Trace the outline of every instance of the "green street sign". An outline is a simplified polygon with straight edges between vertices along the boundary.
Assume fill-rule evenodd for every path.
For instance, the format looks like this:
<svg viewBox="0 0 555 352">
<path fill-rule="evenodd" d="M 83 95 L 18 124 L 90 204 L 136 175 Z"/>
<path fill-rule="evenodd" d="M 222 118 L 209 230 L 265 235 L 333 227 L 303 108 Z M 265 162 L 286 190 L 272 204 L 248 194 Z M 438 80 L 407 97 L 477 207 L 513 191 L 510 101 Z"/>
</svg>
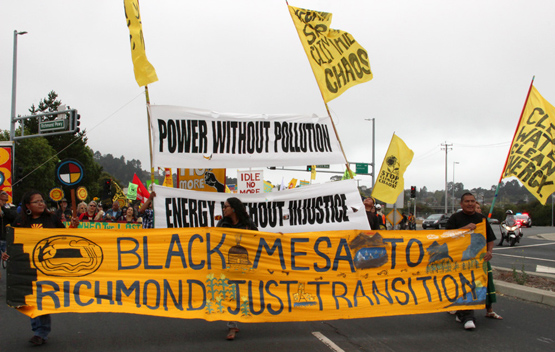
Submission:
<svg viewBox="0 0 555 352">
<path fill-rule="evenodd" d="M 60 120 L 48 121 L 40 122 L 39 126 L 39 130 L 42 131 L 48 131 L 65 129 L 66 125 L 66 120 L 64 119 L 65 120 Z"/>
<path fill-rule="evenodd" d="M 368 168 L 369 164 L 365 163 L 357 163 L 356 166 L 356 173 L 359 174 L 368 174 Z"/>
<path fill-rule="evenodd" d="M 330 165 L 316 165 L 316 168 L 322 168 L 329 169 L 330 167 Z"/>
</svg>

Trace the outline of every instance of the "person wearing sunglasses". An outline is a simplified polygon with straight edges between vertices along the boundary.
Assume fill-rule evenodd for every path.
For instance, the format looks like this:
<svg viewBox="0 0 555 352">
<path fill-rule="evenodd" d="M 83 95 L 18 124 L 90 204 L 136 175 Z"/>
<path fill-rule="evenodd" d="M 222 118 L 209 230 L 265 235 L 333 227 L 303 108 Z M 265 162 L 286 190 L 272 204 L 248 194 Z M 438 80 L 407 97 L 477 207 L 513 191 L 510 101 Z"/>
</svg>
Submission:
<svg viewBox="0 0 555 352">
<path fill-rule="evenodd" d="M 47 206 L 44 200 L 44 196 L 38 191 L 33 190 L 24 194 L 22 201 L 22 210 L 11 226 L 15 227 L 36 228 L 66 228 L 60 218 L 48 210 Z M 31 318 L 31 325 L 34 336 L 28 341 L 35 345 L 42 345 L 46 343 L 49 334 L 51 330 L 51 316 L 48 314 Z M 79 226 L 79 221 L 76 217 L 72 217 L 70 228 L 75 228 Z M 4 253 L 1 258 L 9 261 L 9 256 Z"/>
<path fill-rule="evenodd" d="M 99 211 L 97 203 L 95 201 L 91 201 L 88 205 L 87 210 L 88 211 L 80 215 L 79 220 L 84 221 L 92 222 L 93 221 L 102 221 L 104 213 L 101 208 Z"/>
</svg>

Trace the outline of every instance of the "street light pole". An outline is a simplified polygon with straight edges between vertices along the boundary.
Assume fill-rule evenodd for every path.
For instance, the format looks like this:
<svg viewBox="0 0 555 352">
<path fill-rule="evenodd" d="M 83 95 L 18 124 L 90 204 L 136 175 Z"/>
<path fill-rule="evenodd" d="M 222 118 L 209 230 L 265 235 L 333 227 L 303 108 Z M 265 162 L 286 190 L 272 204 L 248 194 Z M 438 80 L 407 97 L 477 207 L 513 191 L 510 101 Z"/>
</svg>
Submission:
<svg viewBox="0 0 555 352">
<path fill-rule="evenodd" d="M 453 144 L 447 144 L 447 142 L 446 141 L 443 145 L 442 143 L 442 149 L 445 148 L 445 214 L 447 214 L 448 210 L 448 187 L 447 189 L 448 183 L 448 179 L 447 175 L 448 167 L 448 158 L 447 160 L 448 151 Z"/>
<path fill-rule="evenodd" d="M 12 87 L 12 91 L 11 114 L 11 119 L 10 140 L 12 141 L 14 140 L 15 132 L 16 107 L 16 89 L 17 67 L 17 36 L 27 34 L 26 31 L 19 32 L 16 30 L 14 30 L 13 49 L 13 64 Z"/>
<path fill-rule="evenodd" d="M 456 212 L 455 211 L 455 165 L 460 163 L 458 162 L 453 162 L 453 179 L 452 190 L 453 196 L 452 209 L 452 213 Z"/>
<path fill-rule="evenodd" d="M 375 182 L 375 118 L 370 118 L 368 119 L 364 119 L 367 121 L 372 121 L 372 183 L 371 185 L 373 189 Z"/>
</svg>

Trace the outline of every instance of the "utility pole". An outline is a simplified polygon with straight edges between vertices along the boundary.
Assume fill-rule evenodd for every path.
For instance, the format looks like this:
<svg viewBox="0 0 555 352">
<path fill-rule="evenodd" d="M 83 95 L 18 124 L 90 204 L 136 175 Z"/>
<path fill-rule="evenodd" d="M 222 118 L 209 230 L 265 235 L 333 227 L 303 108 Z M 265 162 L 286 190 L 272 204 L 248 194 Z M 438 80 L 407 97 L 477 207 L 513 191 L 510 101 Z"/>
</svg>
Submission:
<svg viewBox="0 0 555 352">
<path fill-rule="evenodd" d="M 445 150 L 445 212 L 447 215 L 448 211 L 448 183 L 447 179 L 448 173 L 448 166 L 447 168 L 448 162 L 448 150 L 450 150 L 453 144 L 447 144 L 447 142 L 443 143 L 445 144 L 441 144 L 441 148 Z"/>
<path fill-rule="evenodd" d="M 452 204 L 452 213 L 455 213 L 455 201 L 456 203 L 455 194 L 455 165 L 460 163 L 458 162 L 453 162 L 453 176 L 452 193 L 453 197 Z M 483 205 L 483 202 L 482 203 Z"/>
</svg>

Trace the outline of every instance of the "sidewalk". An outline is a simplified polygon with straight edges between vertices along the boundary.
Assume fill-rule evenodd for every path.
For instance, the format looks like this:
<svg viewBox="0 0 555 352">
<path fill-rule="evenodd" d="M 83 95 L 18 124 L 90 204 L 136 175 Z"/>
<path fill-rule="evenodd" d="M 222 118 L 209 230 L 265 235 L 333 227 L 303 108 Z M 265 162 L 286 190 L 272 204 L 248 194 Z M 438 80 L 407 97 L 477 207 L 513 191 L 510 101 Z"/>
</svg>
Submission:
<svg viewBox="0 0 555 352">
<path fill-rule="evenodd" d="M 555 241 L 555 233 L 549 233 L 547 234 L 541 234 L 535 235 L 538 237 L 546 240 Z"/>
</svg>

